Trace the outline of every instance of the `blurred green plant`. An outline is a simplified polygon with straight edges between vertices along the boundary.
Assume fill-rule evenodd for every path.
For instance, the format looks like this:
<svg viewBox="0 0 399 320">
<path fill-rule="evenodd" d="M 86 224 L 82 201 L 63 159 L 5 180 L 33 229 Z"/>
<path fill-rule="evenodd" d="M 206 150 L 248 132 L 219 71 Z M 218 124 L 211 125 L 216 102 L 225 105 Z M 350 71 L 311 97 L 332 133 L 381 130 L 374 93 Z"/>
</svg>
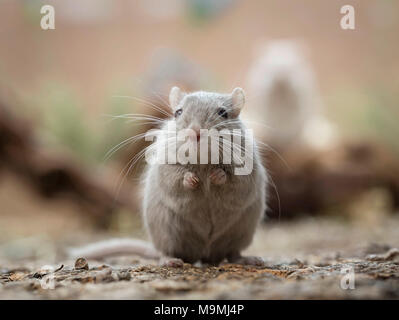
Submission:
<svg viewBox="0 0 399 320">
<path fill-rule="evenodd" d="M 64 147 L 79 155 L 84 161 L 91 161 L 95 159 L 95 150 L 96 140 L 92 133 L 85 113 L 83 108 L 81 108 L 76 98 L 69 89 L 64 86 L 56 84 L 47 85 L 43 88 L 36 99 L 36 107 L 41 114 L 41 119 L 42 129 L 40 132 L 47 142 Z"/>
<path fill-rule="evenodd" d="M 78 101 L 77 97 L 65 86 L 58 84 L 45 85 L 30 101 L 34 101 L 33 106 L 28 112 L 40 122 L 39 130 L 40 136 L 46 144 L 50 144 L 52 148 L 66 149 L 74 153 L 78 159 L 88 163 L 102 163 L 106 154 L 111 148 L 135 133 L 136 129 L 124 119 L 113 118 L 112 116 L 117 116 L 122 114 L 135 112 L 136 105 L 131 100 L 125 99 L 111 98 L 106 102 L 103 108 L 104 112 L 100 112 L 99 117 L 91 117 L 85 112 L 85 108 Z"/>
<path fill-rule="evenodd" d="M 335 90 L 333 94 L 328 96 L 327 103 L 333 116 L 346 136 L 360 138 L 367 138 L 391 148 L 399 157 L 399 127 L 396 120 L 399 119 L 399 94 L 393 89 L 385 86 L 375 85 L 364 87 L 355 87 L 347 85 Z"/>
<path fill-rule="evenodd" d="M 191 22 L 200 24 L 206 22 L 219 15 L 223 13 L 232 6 L 232 4 L 237 0 L 220 0 L 216 1 L 210 0 L 186 0 L 188 11 L 188 16 Z"/>
<path fill-rule="evenodd" d="M 25 20 L 33 24 L 34 23 L 36 24 L 39 19 L 40 15 L 40 10 L 42 6 L 46 4 L 45 1 L 41 0 L 24 0 L 20 3 L 22 3 L 22 12 L 25 18 Z"/>
<path fill-rule="evenodd" d="M 98 145 L 98 155 L 103 158 L 111 149 L 129 137 L 138 134 L 139 128 L 133 124 L 128 122 L 129 119 L 115 118 L 115 116 L 120 116 L 125 114 L 138 112 L 137 109 L 137 105 L 130 99 L 123 98 L 116 96 L 112 96 L 107 103 L 107 106 L 105 110 L 105 114 L 103 118 L 102 129 L 100 134 L 101 140 Z"/>
</svg>

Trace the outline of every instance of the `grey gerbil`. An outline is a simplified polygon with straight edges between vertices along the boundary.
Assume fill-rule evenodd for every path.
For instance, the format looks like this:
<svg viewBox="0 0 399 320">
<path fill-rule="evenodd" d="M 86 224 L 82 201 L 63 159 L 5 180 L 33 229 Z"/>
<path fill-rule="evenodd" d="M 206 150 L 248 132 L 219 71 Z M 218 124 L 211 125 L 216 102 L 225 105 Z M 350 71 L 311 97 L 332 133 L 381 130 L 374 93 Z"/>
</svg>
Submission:
<svg viewBox="0 0 399 320">
<path fill-rule="evenodd" d="M 143 218 L 145 227 L 157 252 L 160 252 L 162 257 L 169 257 L 172 265 L 182 261 L 192 263 L 199 261 L 206 263 L 217 264 L 225 260 L 235 263 L 262 265 L 263 259 L 255 257 L 242 257 L 241 253 L 251 242 L 259 221 L 266 209 L 267 174 L 261 162 L 256 146 L 251 155 L 253 162 L 252 172 L 247 175 L 234 175 L 235 163 L 227 164 L 160 164 L 154 163 L 148 165 L 144 177 Z M 169 96 L 170 106 L 176 116 L 166 120 L 160 131 L 167 130 L 167 125 L 173 122 L 177 131 L 183 129 L 191 129 L 200 134 L 200 129 L 225 128 L 229 130 L 238 129 L 242 130 L 246 129 L 239 117 L 245 98 L 243 90 L 237 87 L 231 94 L 224 94 L 205 92 L 183 93 L 179 88 L 173 87 Z M 135 241 L 124 240 L 123 249 L 115 245 L 108 245 L 108 250 L 102 250 L 103 254 L 107 252 L 134 252 L 135 249 L 128 250 L 129 245 L 138 247 Z M 92 256 L 101 255 L 99 246 L 86 251 Z M 148 255 L 157 256 L 153 251 L 141 243 L 141 246 Z M 77 250 L 74 255 L 85 255 L 84 250 Z"/>
</svg>

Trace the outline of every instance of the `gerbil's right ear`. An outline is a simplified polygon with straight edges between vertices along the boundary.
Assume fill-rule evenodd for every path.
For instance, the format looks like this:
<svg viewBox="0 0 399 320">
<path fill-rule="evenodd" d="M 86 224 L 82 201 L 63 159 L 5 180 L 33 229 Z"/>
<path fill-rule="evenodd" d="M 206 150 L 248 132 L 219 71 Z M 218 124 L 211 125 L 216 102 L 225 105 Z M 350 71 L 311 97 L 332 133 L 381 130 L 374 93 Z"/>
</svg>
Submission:
<svg viewBox="0 0 399 320">
<path fill-rule="evenodd" d="M 232 113 L 233 117 L 237 117 L 240 113 L 245 103 L 245 96 L 244 92 L 242 88 L 237 87 L 237 88 L 234 89 L 231 95 L 232 99 L 232 105 L 233 111 Z"/>
<path fill-rule="evenodd" d="M 173 110 L 175 110 L 185 95 L 181 90 L 179 87 L 175 86 L 171 89 L 169 96 L 169 100 L 170 108 Z"/>
</svg>

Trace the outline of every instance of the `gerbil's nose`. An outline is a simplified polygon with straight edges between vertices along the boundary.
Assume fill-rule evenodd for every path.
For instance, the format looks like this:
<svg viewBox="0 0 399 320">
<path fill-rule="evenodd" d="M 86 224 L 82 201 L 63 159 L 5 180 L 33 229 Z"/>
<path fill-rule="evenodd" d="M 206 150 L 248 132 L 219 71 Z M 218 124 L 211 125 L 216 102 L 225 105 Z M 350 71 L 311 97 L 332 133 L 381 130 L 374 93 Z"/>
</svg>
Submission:
<svg viewBox="0 0 399 320">
<path fill-rule="evenodd" d="M 191 130 L 193 130 L 194 134 L 193 140 L 194 139 L 196 138 L 196 141 L 199 142 L 200 140 L 200 130 L 201 130 L 200 126 L 195 124 L 190 127 Z"/>
</svg>

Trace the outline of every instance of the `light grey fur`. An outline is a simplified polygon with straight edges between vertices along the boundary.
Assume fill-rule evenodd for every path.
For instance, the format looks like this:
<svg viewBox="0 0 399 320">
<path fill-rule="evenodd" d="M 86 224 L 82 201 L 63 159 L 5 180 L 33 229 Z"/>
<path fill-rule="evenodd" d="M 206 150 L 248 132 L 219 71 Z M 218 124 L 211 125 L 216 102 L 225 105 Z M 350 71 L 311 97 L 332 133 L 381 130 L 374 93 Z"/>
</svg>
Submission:
<svg viewBox="0 0 399 320">
<path fill-rule="evenodd" d="M 233 174 L 234 165 L 214 164 L 183 165 L 179 164 L 157 164 L 149 165 L 144 179 L 145 183 L 143 207 L 143 215 L 145 226 L 156 249 L 168 256 L 182 259 L 183 261 L 192 263 L 200 260 L 207 263 L 218 263 L 226 258 L 231 261 L 236 261 L 241 258 L 240 252 L 251 243 L 257 225 L 266 208 L 266 198 L 267 176 L 255 147 L 253 158 L 254 164 L 252 174 L 239 176 Z M 182 108 L 184 112 L 177 118 L 168 121 L 176 121 L 176 130 L 191 128 L 198 125 L 201 129 L 209 129 L 225 120 L 217 115 L 217 110 L 222 106 L 227 110 L 228 114 L 236 119 L 242 106 L 234 103 L 234 91 L 232 95 L 203 92 L 197 92 L 181 96 L 179 101 L 180 92 L 173 94 L 172 88 L 171 106 L 174 110 Z M 212 184 L 209 179 L 210 171 L 216 168 L 222 168 L 226 173 L 227 179 L 226 183 L 219 185 Z M 187 189 L 183 184 L 183 178 L 186 172 L 192 172 L 200 179 L 196 189 Z M 240 129 L 245 129 L 244 124 L 240 121 L 217 128 Z"/>
<path fill-rule="evenodd" d="M 158 254 L 139 241 L 131 240 L 116 241 L 91 245 L 72 252 L 75 257 L 79 255 L 89 258 L 96 258 L 112 254 L 135 253 L 149 257 L 175 258 L 191 263 L 199 261 L 216 264 L 226 259 L 231 262 L 260 265 L 263 260 L 255 257 L 241 257 L 241 253 L 251 242 L 259 221 L 266 209 L 267 175 L 255 146 L 253 156 L 253 171 L 248 175 L 234 175 L 234 165 L 218 164 L 149 164 L 144 175 L 143 219 L 145 227 Z M 202 92 L 183 94 L 178 87 L 173 87 L 170 96 L 170 105 L 174 111 L 182 107 L 183 111 L 179 117 L 167 120 L 161 129 L 165 131 L 169 122 L 176 122 L 176 130 L 185 129 L 209 129 L 218 124 L 217 129 L 246 129 L 243 123 L 239 118 L 239 114 L 244 104 L 244 94 L 241 88 L 236 88 L 232 94 L 225 94 Z M 211 183 L 210 173 L 217 168 L 223 169 L 227 180 L 221 184 Z M 186 187 L 183 182 L 186 172 L 193 173 L 199 180 L 194 190 Z M 216 113 L 221 106 L 228 111 L 228 120 Z M 182 265 L 174 261 L 170 266 Z M 233 123 L 223 122 L 233 120 Z"/>
<path fill-rule="evenodd" d="M 144 257 L 157 259 L 160 258 L 160 254 L 155 250 L 151 244 L 145 241 L 137 239 L 110 239 L 87 245 L 83 247 L 77 248 L 72 248 L 68 250 L 68 256 L 75 258 L 84 257 L 88 259 L 100 259 L 106 256 L 129 254 L 139 254 Z"/>
</svg>

